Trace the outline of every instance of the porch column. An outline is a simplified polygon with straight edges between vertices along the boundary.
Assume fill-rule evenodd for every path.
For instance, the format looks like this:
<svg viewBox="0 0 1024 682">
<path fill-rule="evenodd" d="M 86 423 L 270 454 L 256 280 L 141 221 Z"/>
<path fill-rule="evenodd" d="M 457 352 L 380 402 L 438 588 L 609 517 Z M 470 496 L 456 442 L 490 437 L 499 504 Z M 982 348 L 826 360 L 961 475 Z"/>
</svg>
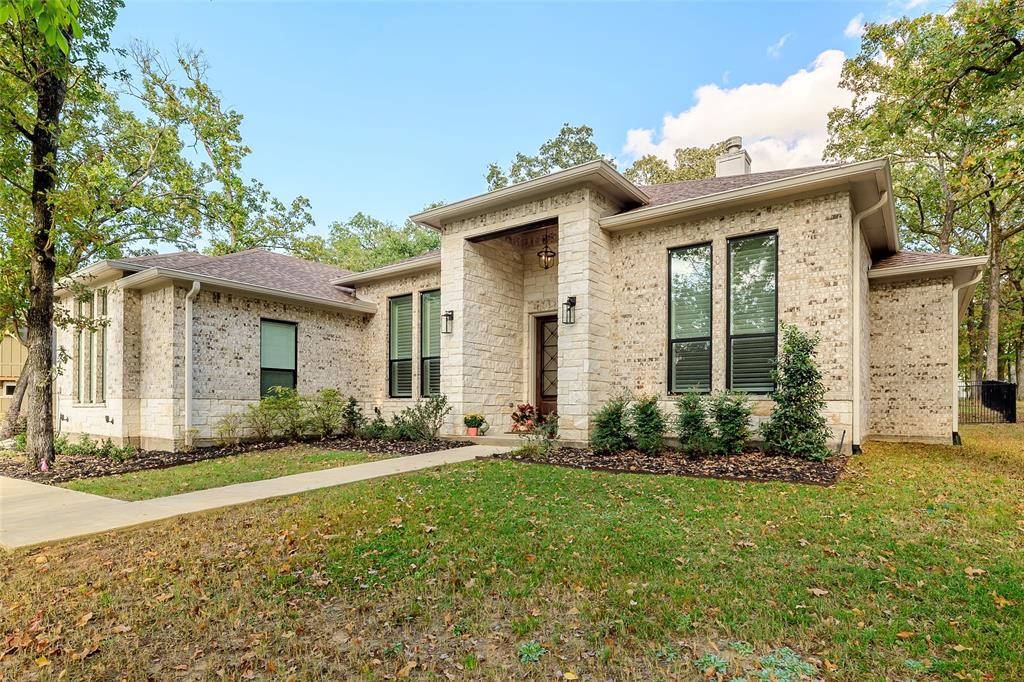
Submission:
<svg viewBox="0 0 1024 682">
<path fill-rule="evenodd" d="M 609 398 L 611 387 L 612 362 L 610 326 L 612 322 L 612 277 L 609 271 L 610 251 L 610 236 L 599 228 L 599 219 L 613 209 L 594 189 L 587 189 L 584 201 L 559 214 L 558 301 L 560 319 L 559 330 L 558 406 L 560 433 L 563 440 L 583 441 L 589 438 L 592 414 Z M 562 305 L 570 295 L 576 297 L 575 324 L 567 325 L 561 322 Z"/>
</svg>

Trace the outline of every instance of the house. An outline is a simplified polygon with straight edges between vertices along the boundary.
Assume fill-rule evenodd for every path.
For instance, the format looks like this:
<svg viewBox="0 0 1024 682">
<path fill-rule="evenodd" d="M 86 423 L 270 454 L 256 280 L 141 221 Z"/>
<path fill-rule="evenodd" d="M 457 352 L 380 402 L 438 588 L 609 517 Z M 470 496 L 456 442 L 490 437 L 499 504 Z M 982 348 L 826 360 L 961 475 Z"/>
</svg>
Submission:
<svg viewBox="0 0 1024 682">
<path fill-rule="evenodd" d="M 214 440 L 217 420 L 256 401 L 272 385 L 294 386 L 303 394 L 332 386 L 389 415 L 424 396 L 445 393 L 454 408 L 445 433 L 461 435 L 463 413 L 483 412 L 496 435 L 508 431 L 515 404 L 529 402 L 559 413 L 561 436 L 569 442 L 587 440 L 594 411 L 619 390 L 658 395 L 667 409 L 675 393 L 730 388 L 751 394 L 757 421 L 770 414 L 771 368 L 778 347 L 780 322 L 821 334 L 819 359 L 827 390 L 827 416 L 836 441 L 849 450 L 872 438 L 950 442 L 958 430 L 956 396 L 958 322 L 979 278 L 985 259 L 901 251 L 895 221 L 889 164 L 886 159 L 755 173 L 738 137 L 730 139 L 714 178 L 638 187 L 600 160 L 419 213 L 412 219 L 441 233 L 441 250 L 358 274 L 257 249 L 219 257 L 174 253 L 96 263 L 77 274 L 91 293 L 78 299 L 66 288 L 60 293 L 73 314 L 105 321 L 92 329 L 60 330 L 58 342 L 71 359 L 59 380 L 58 413 L 62 430 L 166 449 Z"/>
<path fill-rule="evenodd" d="M 0 419 L 9 409 L 16 390 L 17 383 L 27 358 L 27 348 L 16 336 L 6 335 L 0 335 Z"/>
</svg>

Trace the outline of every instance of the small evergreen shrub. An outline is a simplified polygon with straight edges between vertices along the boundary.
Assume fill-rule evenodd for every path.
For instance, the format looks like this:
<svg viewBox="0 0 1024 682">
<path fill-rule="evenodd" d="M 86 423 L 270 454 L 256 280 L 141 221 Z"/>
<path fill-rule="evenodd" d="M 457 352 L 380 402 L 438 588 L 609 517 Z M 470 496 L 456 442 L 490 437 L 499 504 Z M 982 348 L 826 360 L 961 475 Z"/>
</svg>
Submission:
<svg viewBox="0 0 1024 682">
<path fill-rule="evenodd" d="M 408 425 L 408 432 L 411 439 L 421 442 L 428 442 L 436 440 L 443 425 L 445 417 L 452 411 L 452 407 L 448 402 L 445 395 L 436 395 L 421 401 L 403 411 Z"/>
<path fill-rule="evenodd" d="M 341 425 L 340 429 L 343 436 L 350 437 L 356 436 L 366 423 L 366 418 L 361 409 L 356 398 L 350 396 L 343 406 L 341 413 Z"/>
<path fill-rule="evenodd" d="M 277 427 L 276 414 L 269 403 L 264 399 L 248 405 L 244 417 L 244 423 L 258 441 L 267 441 L 276 435 Z"/>
<path fill-rule="evenodd" d="M 323 439 L 330 438 L 342 427 L 342 419 L 345 403 L 339 390 L 332 388 L 323 388 L 308 400 L 309 421 L 314 432 Z"/>
<path fill-rule="evenodd" d="M 55 439 L 54 443 L 55 453 L 60 455 L 106 457 L 122 461 L 128 459 L 137 453 L 137 449 L 131 445 L 117 446 L 108 438 L 101 442 L 93 441 L 87 434 L 82 434 L 77 443 L 72 443 L 62 436 Z"/>
<path fill-rule="evenodd" d="M 242 414 L 233 412 L 222 416 L 215 423 L 215 432 L 219 443 L 224 446 L 237 445 L 240 441 L 240 434 L 243 424 L 244 419 Z"/>
<path fill-rule="evenodd" d="M 388 437 L 389 433 L 389 425 L 383 417 L 380 408 L 375 406 L 374 409 L 374 418 L 366 424 L 357 430 L 357 437 L 364 439 L 383 439 Z"/>
<path fill-rule="evenodd" d="M 782 325 L 784 337 L 781 355 L 772 371 L 777 390 L 772 395 L 775 406 L 771 416 L 761 427 L 766 452 L 770 454 L 787 454 L 820 461 L 825 459 L 831 454 L 827 444 L 832 435 L 823 413 L 825 389 L 820 371 L 814 358 L 820 335 L 807 335 L 794 325 Z"/>
<path fill-rule="evenodd" d="M 594 425 L 591 435 L 591 445 L 594 451 L 601 454 L 612 454 L 624 451 L 632 447 L 633 443 L 630 435 L 628 410 L 630 399 L 628 395 L 622 395 L 613 398 L 598 410 L 594 417 Z"/>
<path fill-rule="evenodd" d="M 520 436 L 524 443 L 522 447 L 541 455 L 547 455 L 551 450 L 559 448 L 558 431 L 559 419 L 557 413 L 553 412 L 539 417 L 530 431 L 521 433 Z"/>
<path fill-rule="evenodd" d="M 13 436 L 15 443 L 15 449 L 19 451 L 24 452 L 27 448 L 27 435 L 24 433 L 18 433 Z"/>
<path fill-rule="evenodd" d="M 730 391 L 721 391 L 713 396 L 710 405 L 710 413 L 714 422 L 716 434 L 715 450 L 718 454 L 731 455 L 742 453 L 750 438 L 751 434 L 749 420 L 752 413 L 752 406 L 744 394 Z"/>
<path fill-rule="evenodd" d="M 716 443 L 715 436 L 707 417 L 707 410 L 702 396 L 698 393 L 690 392 L 677 397 L 675 401 L 677 412 L 674 425 L 676 434 L 679 440 L 681 449 L 684 454 L 691 457 L 697 457 L 712 454 L 716 449 Z"/>
<path fill-rule="evenodd" d="M 414 428 L 409 419 L 408 414 L 409 407 L 404 410 L 393 415 L 384 437 L 389 440 L 414 440 Z"/>
<path fill-rule="evenodd" d="M 633 429 L 635 447 L 642 452 L 649 455 L 658 455 L 664 448 L 664 439 L 666 428 L 666 421 L 665 416 L 658 403 L 658 396 L 640 397 L 629 410 Z"/>
<path fill-rule="evenodd" d="M 278 386 L 270 387 L 269 395 L 263 398 L 262 403 L 266 403 L 273 416 L 275 425 L 289 440 L 298 440 L 309 430 L 310 422 L 305 403 L 300 397 L 296 390 Z"/>
</svg>

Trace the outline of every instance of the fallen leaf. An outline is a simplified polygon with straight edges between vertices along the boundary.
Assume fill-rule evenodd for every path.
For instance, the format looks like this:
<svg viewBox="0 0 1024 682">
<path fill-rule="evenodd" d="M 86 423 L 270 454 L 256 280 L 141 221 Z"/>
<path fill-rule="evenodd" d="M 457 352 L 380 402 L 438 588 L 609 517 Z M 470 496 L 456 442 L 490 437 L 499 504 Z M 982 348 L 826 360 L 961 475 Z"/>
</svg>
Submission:
<svg viewBox="0 0 1024 682">
<path fill-rule="evenodd" d="M 407 678 L 410 674 L 413 669 L 417 667 L 418 662 L 415 660 L 410 661 L 397 672 L 396 678 L 401 679 Z"/>
<path fill-rule="evenodd" d="M 43 667 L 49 665 L 50 661 L 44 656 L 40 656 L 35 659 L 35 664 L 36 663 L 38 667 Z"/>
<path fill-rule="evenodd" d="M 577 674 L 571 670 L 564 673 L 563 678 L 566 680 L 577 680 L 579 679 Z"/>
<path fill-rule="evenodd" d="M 813 595 L 819 597 L 829 594 L 829 591 L 819 588 L 807 588 L 807 591 Z"/>
<path fill-rule="evenodd" d="M 913 637 L 915 634 L 915 632 L 909 631 L 901 631 L 896 634 L 897 637 L 901 639 L 907 639 Z"/>
<path fill-rule="evenodd" d="M 87 612 L 80 617 L 77 622 L 77 626 L 81 627 L 88 623 L 93 617 L 93 612 Z"/>
<path fill-rule="evenodd" d="M 970 651 L 974 649 L 970 648 L 960 644 L 955 645 L 950 648 L 959 653 L 966 651 Z"/>
<path fill-rule="evenodd" d="M 987 570 L 971 567 L 970 566 L 965 569 L 964 573 L 970 577 L 974 577 L 983 575 L 987 573 Z"/>
<path fill-rule="evenodd" d="M 170 592 L 168 593 L 160 594 L 155 598 L 157 602 L 162 603 L 166 602 L 172 599 L 174 595 Z"/>
<path fill-rule="evenodd" d="M 1017 603 L 999 595 L 994 591 L 991 594 L 997 609 L 1001 610 L 1007 606 L 1013 606 Z"/>
</svg>

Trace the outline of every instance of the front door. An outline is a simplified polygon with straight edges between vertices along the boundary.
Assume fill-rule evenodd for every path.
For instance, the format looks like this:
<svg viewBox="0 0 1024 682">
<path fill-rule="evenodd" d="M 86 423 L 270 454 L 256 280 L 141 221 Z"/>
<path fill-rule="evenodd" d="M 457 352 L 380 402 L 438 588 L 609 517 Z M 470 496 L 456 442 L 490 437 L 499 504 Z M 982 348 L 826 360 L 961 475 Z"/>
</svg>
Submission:
<svg viewBox="0 0 1024 682">
<path fill-rule="evenodd" d="M 558 361 L 558 316 L 545 316 L 536 318 L 536 333 L 537 331 L 535 364 L 536 370 L 535 382 L 536 388 L 536 405 L 541 414 L 546 414 L 557 411 Z"/>
</svg>

